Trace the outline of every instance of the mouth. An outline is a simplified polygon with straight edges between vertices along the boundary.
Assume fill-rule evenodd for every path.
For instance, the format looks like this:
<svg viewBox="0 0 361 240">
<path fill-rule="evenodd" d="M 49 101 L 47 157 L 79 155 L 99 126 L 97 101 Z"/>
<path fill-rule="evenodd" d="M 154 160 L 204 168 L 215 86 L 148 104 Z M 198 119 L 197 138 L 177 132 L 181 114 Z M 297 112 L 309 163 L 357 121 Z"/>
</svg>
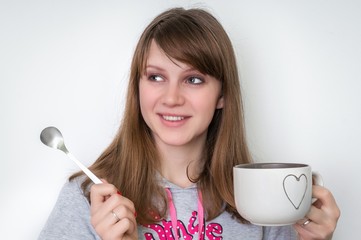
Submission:
<svg viewBox="0 0 361 240">
<path fill-rule="evenodd" d="M 162 115 L 162 118 L 167 121 L 172 121 L 172 122 L 184 120 L 186 118 L 182 116 L 176 116 Z"/>
</svg>

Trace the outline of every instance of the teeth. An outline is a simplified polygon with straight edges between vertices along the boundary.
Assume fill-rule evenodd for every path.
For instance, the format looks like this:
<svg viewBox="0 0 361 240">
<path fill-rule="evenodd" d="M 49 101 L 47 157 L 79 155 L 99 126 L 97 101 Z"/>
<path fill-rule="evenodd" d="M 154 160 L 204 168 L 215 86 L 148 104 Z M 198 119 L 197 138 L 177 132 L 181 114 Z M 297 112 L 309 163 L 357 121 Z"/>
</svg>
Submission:
<svg viewBox="0 0 361 240">
<path fill-rule="evenodd" d="M 163 116 L 163 120 L 164 119 L 168 121 L 179 121 L 184 119 L 184 117 L 178 116 Z"/>
</svg>

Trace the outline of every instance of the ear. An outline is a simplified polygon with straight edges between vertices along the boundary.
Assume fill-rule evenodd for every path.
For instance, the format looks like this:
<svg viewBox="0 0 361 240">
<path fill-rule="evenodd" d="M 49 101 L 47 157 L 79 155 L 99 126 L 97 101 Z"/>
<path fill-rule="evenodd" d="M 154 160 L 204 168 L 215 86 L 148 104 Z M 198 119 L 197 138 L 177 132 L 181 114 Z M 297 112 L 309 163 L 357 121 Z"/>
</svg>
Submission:
<svg viewBox="0 0 361 240">
<path fill-rule="evenodd" d="M 221 95 L 217 102 L 216 109 L 222 109 L 224 106 L 224 100 L 223 95 Z"/>
</svg>

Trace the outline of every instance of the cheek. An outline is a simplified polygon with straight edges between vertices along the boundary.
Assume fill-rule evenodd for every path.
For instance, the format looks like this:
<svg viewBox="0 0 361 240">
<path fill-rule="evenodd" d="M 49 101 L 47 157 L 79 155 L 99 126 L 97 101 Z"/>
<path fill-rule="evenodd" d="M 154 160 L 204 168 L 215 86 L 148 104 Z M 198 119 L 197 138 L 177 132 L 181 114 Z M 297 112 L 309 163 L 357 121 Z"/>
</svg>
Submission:
<svg viewBox="0 0 361 240">
<path fill-rule="evenodd" d="M 194 96 L 192 100 L 194 105 L 196 105 L 198 109 L 202 110 L 206 112 L 214 112 L 218 106 L 219 98 L 215 90 L 214 92 L 202 92 L 202 93 L 195 96 Z"/>
<path fill-rule="evenodd" d="M 214 99 L 209 99 L 209 95 L 208 97 L 209 101 L 199 101 L 193 104 L 195 105 L 192 105 L 196 108 L 199 113 L 201 113 L 202 118 L 206 121 L 207 119 L 207 122 L 212 120 L 213 117 L 216 109 L 216 101 L 212 100 Z M 207 99 L 207 97 L 204 97 L 204 99 Z"/>
<path fill-rule="evenodd" d="M 146 109 L 147 102 L 149 102 L 148 99 L 149 95 L 145 89 L 140 86 L 139 91 L 139 100 L 140 108 L 143 116 L 144 114 L 144 109 Z"/>
<path fill-rule="evenodd" d="M 146 117 L 147 112 L 151 111 L 155 103 L 156 99 L 155 100 L 155 95 L 151 90 L 150 88 L 145 86 L 141 83 L 140 82 L 139 89 L 139 99 L 140 109 L 142 114 L 145 119 Z"/>
</svg>

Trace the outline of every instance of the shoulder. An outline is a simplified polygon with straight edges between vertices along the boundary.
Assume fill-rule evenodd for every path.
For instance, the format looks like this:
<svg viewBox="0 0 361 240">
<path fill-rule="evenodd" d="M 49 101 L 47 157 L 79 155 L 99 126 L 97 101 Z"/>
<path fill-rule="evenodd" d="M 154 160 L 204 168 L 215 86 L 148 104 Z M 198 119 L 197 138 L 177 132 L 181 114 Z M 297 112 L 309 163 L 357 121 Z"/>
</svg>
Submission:
<svg viewBox="0 0 361 240">
<path fill-rule="evenodd" d="M 89 213 L 90 204 L 86 195 L 82 189 L 81 186 L 85 179 L 84 177 L 79 177 L 72 180 L 68 180 L 63 186 L 60 191 L 56 202 L 53 211 L 57 212 L 58 211 L 72 215 L 77 213 L 74 212 Z"/>
<path fill-rule="evenodd" d="M 38 239 L 98 239 L 96 234 L 90 223 L 90 205 L 81 187 L 81 185 L 85 179 L 81 177 L 66 182 L 63 186 L 60 192 L 56 203 L 43 229 L 42 230 Z"/>
<path fill-rule="evenodd" d="M 71 203 L 85 203 L 89 204 L 87 199 L 86 196 L 86 192 L 85 194 L 80 185 L 84 182 L 85 178 L 83 177 L 79 177 L 72 180 L 67 181 L 63 186 L 59 194 L 58 203 L 62 201 L 68 204 Z"/>
</svg>

